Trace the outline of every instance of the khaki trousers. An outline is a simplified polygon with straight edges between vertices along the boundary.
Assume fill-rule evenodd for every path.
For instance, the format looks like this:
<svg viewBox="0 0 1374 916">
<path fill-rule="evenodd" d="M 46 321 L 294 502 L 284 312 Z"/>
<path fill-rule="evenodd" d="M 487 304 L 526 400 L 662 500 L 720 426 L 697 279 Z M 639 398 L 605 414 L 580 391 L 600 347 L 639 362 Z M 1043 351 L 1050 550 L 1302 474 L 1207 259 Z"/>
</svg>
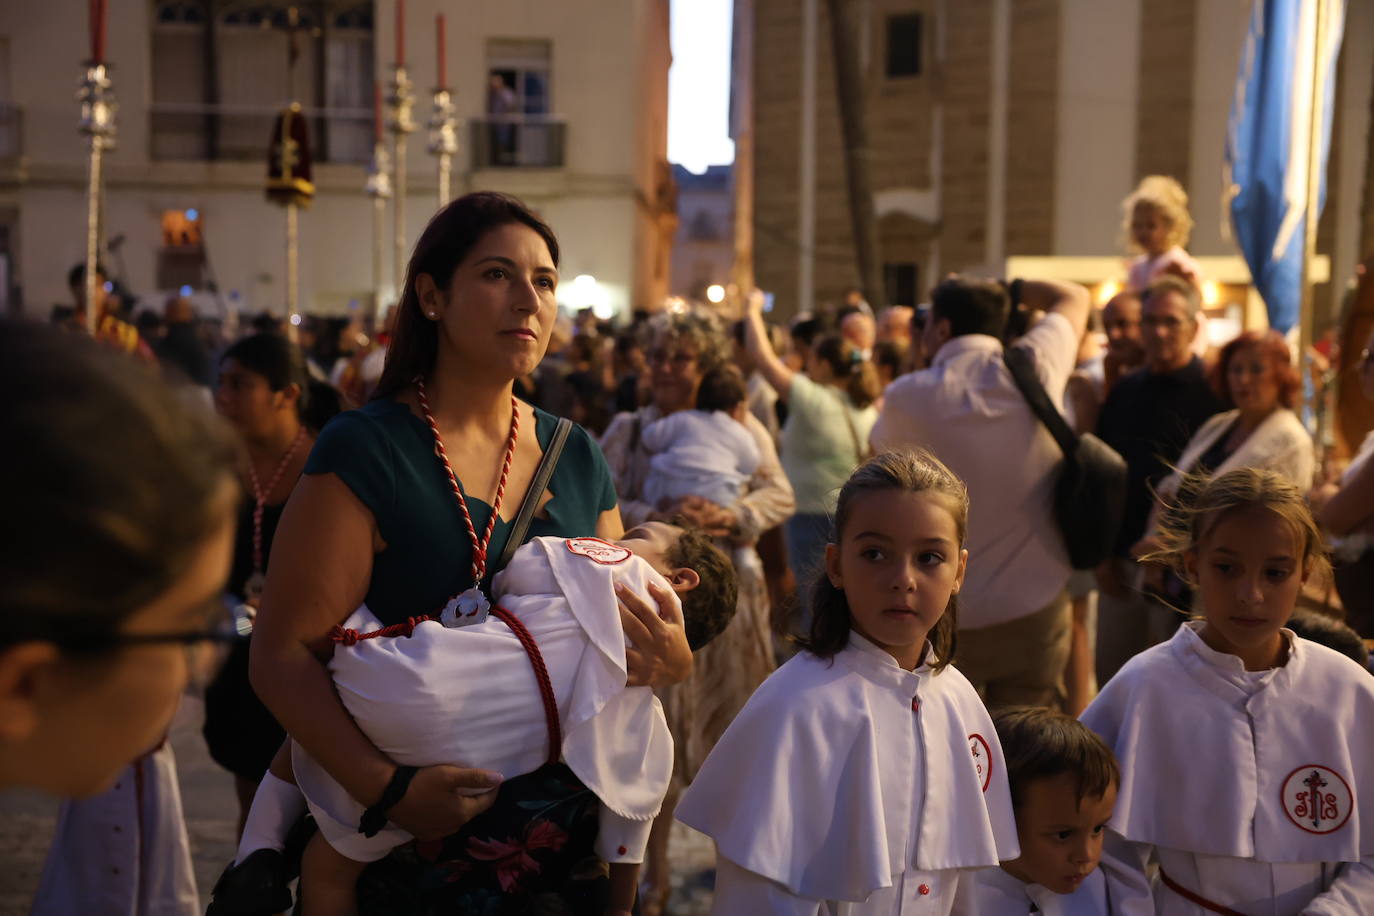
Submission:
<svg viewBox="0 0 1374 916">
<path fill-rule="evenodd" d="M 954 664 L 971 682 L 989 708 L 1016 705 L 1030 705 L 1061 709 L 1064 697 L 1063 676 L 1071 645 L 1072 627 L 1071 601 L 1066 589 L 1042 609 L 1023 617 L 988 627 L 959 630 Z"/>
</svg>

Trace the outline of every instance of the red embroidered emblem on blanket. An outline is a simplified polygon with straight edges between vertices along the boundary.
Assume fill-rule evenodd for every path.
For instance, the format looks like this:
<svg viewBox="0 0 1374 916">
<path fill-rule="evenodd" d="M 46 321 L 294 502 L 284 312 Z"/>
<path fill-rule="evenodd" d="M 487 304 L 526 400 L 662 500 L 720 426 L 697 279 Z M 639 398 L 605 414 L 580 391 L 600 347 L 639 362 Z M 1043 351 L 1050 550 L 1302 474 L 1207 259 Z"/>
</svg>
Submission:
<svg viewBox="0 0 1374 916">
<path fill-rule="evenodd" d="M 585 557 L 603 565 L 617 565 L 629 559 L 632 554 L 630 550 L 626 548 L 595 537 L 582 537 L 565 540 L 565 543 L 569 551 L 576 555 Z"/>
<path fill-rule="evenodd" d="M 1293 824 L 1308 833 L 1327 834 L 1338 830 L 1346 824 L 1353 810 L 1353 794 L 1348 783 L 1340 774 L 1325 766 L 1310 764 L 1296 768 L 1284 780 L 1281 790 L 1281 799 L 1285 812 Z"/>
</svg>

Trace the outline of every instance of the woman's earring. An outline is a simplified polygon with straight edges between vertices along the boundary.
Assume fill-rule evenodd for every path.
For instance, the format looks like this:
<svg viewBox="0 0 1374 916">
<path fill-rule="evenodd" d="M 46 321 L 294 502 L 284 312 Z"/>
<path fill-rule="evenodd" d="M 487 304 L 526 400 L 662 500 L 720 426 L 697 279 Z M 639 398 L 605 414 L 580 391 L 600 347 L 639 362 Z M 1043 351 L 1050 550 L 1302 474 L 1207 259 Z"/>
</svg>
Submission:
<svg viewBox="0 0 1374 916">
<path fill-rule="evenodd" d="M 435 312 L 430 312 L 429 311 L 428 316 L 431 320 L 433 320 L 437 319 L 437 313 Z"/>
</svg>

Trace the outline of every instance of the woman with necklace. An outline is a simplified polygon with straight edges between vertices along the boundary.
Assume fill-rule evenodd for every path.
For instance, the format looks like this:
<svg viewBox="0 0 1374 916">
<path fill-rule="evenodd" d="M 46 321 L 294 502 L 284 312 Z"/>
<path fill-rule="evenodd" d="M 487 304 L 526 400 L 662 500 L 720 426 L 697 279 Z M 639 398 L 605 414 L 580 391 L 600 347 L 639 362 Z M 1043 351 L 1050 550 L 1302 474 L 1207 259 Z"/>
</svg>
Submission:
<svg viewBox="0 0 1374 916">
<path fill-rule="evenodd" d="M 532 372 L 544 354 L 556 314 L 558 243 L 551 230 L 518 201 L 496 193 L 475 193 L 451 202 L 432 219 L 412 253 L 387 363 L 372 402 L 337 418 L 320 437 L 285 511 L 261 607 L 251 662 L 253 684 L 296 742 L 359 802 L 422 840 L 370 868 L 358 885 L 359 909 L 366 913 L 509 912 L 587 913 L 628 912 L 632 901 L 611 898 L 605 868 L 594 852 L 598 802 L 562 763 L 516 778 L 447 766 L 399 768 L 366 739 L 340 703 L 325 665 L 330 631 L 364 602 L 388 626 L 424 614 L 463 614 L 487 601 L 485 590 L 558 421 L 513 397 L 513 381 Z M 592 438 L 574 428 L 525 535 L 619 537 L 624 530 L 608 468 Z M 622 605 L 632 683 L 662 686 L 684 680 L 692 667 L 681 619 L 667 595 L 623 596 Z"/>
<path fill-rule="evenodd" d="M 310 382 L 301 350 L 285 338 L 274 334 L 257 334 L 238 341 L 222 355 L 215 401 L 218 411 L 239 433 L 243 446 L 240 478 L 243 485 L 233 559 L 227 591 L 235 599 L 255 611 L 260 602 L 273 537 L 284 506 L 303 469 L 315 435 L 300 419 L 306 404 Z M 240 833 L 255 791 L 285 733 L 253 691 L 248 680 L 249 639 L 235 645 L 221 673 L 207 689 L 204 734 L 212 757 L 233 774 L 240 807 L 238 824 Z"/>
</svg>

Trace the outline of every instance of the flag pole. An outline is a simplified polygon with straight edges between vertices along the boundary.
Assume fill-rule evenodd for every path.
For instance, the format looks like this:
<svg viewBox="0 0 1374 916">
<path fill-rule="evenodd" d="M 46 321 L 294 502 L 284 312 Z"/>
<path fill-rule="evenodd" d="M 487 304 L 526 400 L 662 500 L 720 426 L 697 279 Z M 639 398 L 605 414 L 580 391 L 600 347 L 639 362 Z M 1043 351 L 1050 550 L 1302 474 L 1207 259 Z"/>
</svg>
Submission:
<svg viewBox="0 0 1374 916">
<path fill-rule="evenodd" d="M 1324 405 L 1325 395 L 1324 386 L 1315 373 L 1315 363 L 1310 354 L 1315 338 L 1315 289 L 1312 266 L 1315 258 L 1320 219 L 1319 198 L 1322 169 L 1321 159 L 1324 89 L 1324 37 L 1330 0 L 1314 0 L 1314 22 L 1311 57 L 1311 77 L 1308 119 L 1308 148 L 1300 291 L 1299 326 L 1297 361 L 1302 373 L 1304 394 L 1311 392 L 1305 413 L 1311 420 L 1313 437 L 1319 461 L 1324 460 L 1328 417 Z"/>
</svg>

